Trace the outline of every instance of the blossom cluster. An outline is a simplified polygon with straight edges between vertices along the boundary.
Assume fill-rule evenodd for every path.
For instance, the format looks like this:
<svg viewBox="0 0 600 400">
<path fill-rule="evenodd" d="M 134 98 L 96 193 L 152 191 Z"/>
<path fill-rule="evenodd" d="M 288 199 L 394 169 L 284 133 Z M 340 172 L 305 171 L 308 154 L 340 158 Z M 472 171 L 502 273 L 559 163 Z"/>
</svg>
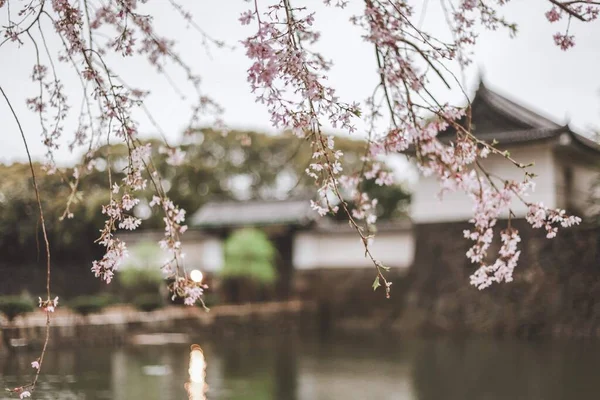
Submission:
<svg viewBox="0 0 600 400">
<path fill-rule="evenodd" d="M 557 32 L 553 37 L 555 44 L 563 50 L 567 50 L 575 45 L 575 36 L 569 33 L 570 23 L 571 18 L 575 18 L 581 21 L 587 22 L 592 21 L 597 19 L 600 12 L 600 3 L 589 0 L 585 0 L 581 1 L 552 1 L 552 7 L 545 14 L 545 16 L 549 22 L 554 23 L 560 20 L 565 16 L 569 19 L 566 30 L 565 32 Z"/>
<path fill-rule="evenodd" d="M 517 230 L 511 228 L 501 231 L 501 237 L 502 245 L 499 251 L 499 256 L 492 265 L 481 264 L 479 268 L 471 276 L 471 284 L 482 290 L 495 282 L 511 282 L 513 279 L 513 272 L 517 264 L 521 252 L 518 250 L 517 245 L 521 240 Z M 465 231 L 465 237 L 471 237 L 472 233 Z"/>
<path fill-rule="evenodd" d="M 179 235 L 184 233 L 187 229 L 187 225 L 183 225 L 185 218 L 185 210 L 177 208 L 172 201 L 154 195 L 152 201 L 148 204 L 152 207 L 157 205 L 161 207 L 164 214 L 163 220 L 165 225 L 164 232 L 164 238 L 160 240 L 159 244 L 162 249 L 168 252 L 170 259 L 163 265 L 163 269 L 170 273 L 176 273 L 178 260 L 181 258 L 181 243 L 179 239 Z"/>
<path fill-rule="evenodd" d="M 180 276 L 173 281 L 170 285 L 170 289 L 173 294 L 172 299 L 174 300 L 178 297 L 183 299 L 185 305 L 192 306 L 198 303 L 204 305 L 202 297 L 207 286 L 199 282 L 195 282 L 187 277 Z"/>
<path fill-rule="evenodd" d="M 31 391 L 23 387 L 17 387 L 19 388 L 10 389 L 7 391 L 18 394 L 20 399 L 30 398 L 31 396 Z"/>
<path fill-rule="evenodd" d="M 549 209 L 542 204 L 544 203 L 538 203 L 534 204 L 529 204 L 528 212 L 526 218 L 533 228 L 545 228 L 547 238 L 551 238 L 555 237 L 558 231 L 558 226 L 565 227 L 570 227 L 574 225 L 578 225 L 581 221 L 580 217 L 566 215 L 564 210 L 556 209 L 558 210 Z"/>
<path fill-rule="evenodd" d="M 517 33 L 517 25 L 510 22 L 500 15 L 500 8 L 509 0 L 499 0 L 495 3 L 471 0 L 459 0 L 457 5 L 452 5 L 452 22 L 454 26 L 455 41 L 461 51 L 475 44 L 477 37 L 476 29 L 480 25 L 488 29 L 495 30 L 501 27 L 507 28 L 512 36 Z M 559 0 L 547 0 L 550 8 L 545 14 L 546 19 L 553 24 L 564 18 L 568 19 L 565 30 L 553 35 L 554 43 L 563 50 L 567 50 L 575 45 L 575 35 L 570 33 L 572 19 L 582 22 L 590 22 L 596 20 L 600 12 L 600 3 L 592 0 L 571 1 Z M 468 65 L 470 59 L 461 54 L 460 59 Z"/>
<path fill-rule="evenodd" d="M 130 213 L 140 200 L 133 196 L 135 192 L 145 189 L 147 185 L 147 179 L 142 175 L 148 162 L 151 150 L 150 145 L 136 147 L 131 151 L 125 177 L 122 183 L 126 191 L 122 196 L 118 197 L 121 187 L 118 183 L 114 182 L 111 191 L 111 199 L 109 204 L 102 206 L 102 213 L 107 216 L 104 227 L 98 240 L 99 244 L 105 247 L 106 251 L 101 260 L 94 261 L 92 267 L 93 273 L 107 283 L 111 282 L 117 269 L 121 263 L 128 254 L 126 244 L 120 239 L 115 237 L 116 229 L 134 230 L 141 225 L 141 220 Z"/>
</svg>

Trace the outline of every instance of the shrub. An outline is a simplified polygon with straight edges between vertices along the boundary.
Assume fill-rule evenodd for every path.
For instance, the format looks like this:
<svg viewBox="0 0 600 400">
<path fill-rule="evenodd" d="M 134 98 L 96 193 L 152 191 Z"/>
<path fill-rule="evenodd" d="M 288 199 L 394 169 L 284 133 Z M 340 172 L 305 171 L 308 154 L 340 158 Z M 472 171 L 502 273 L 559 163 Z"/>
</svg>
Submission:
<svg viewBox="0 0 600 400">
<path fill-rule="evenodd" d="M 105 294 L 101 295 L 91 296 L 80 296 L 75 298 L 68 302 L 68 306 L 74 311 L 78 314 L 85 316 L 93 313 L 97 313 L 109 305 L 114 303 L 112 296 Z"/>
<path fill-rule="evenodd" d="M 245 278 L 263 285 L 271 285 L 276 279 L 276 270 L 274 265 L 274 261 L 276 250 L 264 232 L 256 229 L 242 229 L 233 233 L 225 242 L 225 263 L 223 268 L 221 274 L 225 279 Z"/>
<path fill-rule="evenodd" d="M 141 294 L 134 298 L 133 303 L 139 310 L 147 312 L 155 310 L 161 308 L 163 305 L 163 299 L 157 294 Z"/>
<path fill-rule="evenodd" d="M 7 317 L 9 321 L 13 321 L 17 316 L 33 311 L 35 307 L 34 303 L 29 299 L 24 297 L 18 296 L 0 296 L 0 311 Z"/>
</svg>

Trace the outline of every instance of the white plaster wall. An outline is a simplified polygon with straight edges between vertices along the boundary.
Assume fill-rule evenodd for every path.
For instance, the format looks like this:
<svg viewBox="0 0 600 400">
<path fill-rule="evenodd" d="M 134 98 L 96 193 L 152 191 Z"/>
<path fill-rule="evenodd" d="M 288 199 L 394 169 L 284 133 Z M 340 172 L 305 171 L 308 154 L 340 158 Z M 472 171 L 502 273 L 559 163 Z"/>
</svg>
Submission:
<svg viewBox="0 0 600 400">
<path fill-rule="evenodd" d="M 206 237 L 184 241 L 182 245 L 185 256 L 184 263 L 187 269 L 200 269 L 201 271 L 212 272 L 220 270 L 223 265 L 223 246 L 222 241 L 218 238 Z"/>
<path fill-rule="evenodd" d="M 221 269 L 223 265 L 223 244 L 220 238 L 207 236 L 183 239 L 182 247 L 185 255 L 184 260 L 184 265 L 188 270 L 195 269 L 199 269 L 202 271 L 213 272 Z"/>
<path fill-rule="evenodd" d="M 411 207 L 411 217 L 415 223 L 426 223 L 460 221 L 468 220 L 472 215 L 473 203 L 467 196 L 461 193 L 447 193 L 441 201 L 438 196 L 440 187 L 436 179 L 432 177 L 421 177 L 415 187 Z M 555 172 L 552 152 L 550 147 L 546 145 L 538 145 L 509 149 L 512 158 L 524 164 L 535 163 L 529 170 L 538 175 L 535 179 L 536 185 L 535 191 L 526 200 L 533 202 L 541 202 L 550 207 L 556 207 Z M 481 163 L 489 172 L 504 178 L 520 181 L 524 178 L 523 170 L 517 168 L 500 156 L 492 156 Z M 515 201 L 511 206 L 517 217 L 525 217 L 528 208 L 519 201 Z"/>
<path fill-rule="evenodd" d="M 217 238 L 208 238 L 202 241 L 202 260 L 203 270 L 212 272 L 222 269 L 224 261 L 223 244 L 221 240 Z"/>
<path fill-rule="evenodd" d="M 223 254 L 222 243 L 220 239 L 206 236 L 190 235 L 190 237 L 184 237 L 182 243 L 184 258 L 184 264 L 187 270 L 195 269 L 199 269 L 203 271 L 215 271 L 221 269 L 223 264 Z M 125 239 L 131 251 L 130 256 L 126 263 L 128 265 L 136 265 L 135 247 L 142 242 L 149 242 L 156 247 L 156 259 L 149 268 L 159 267 L 170 258 L 169 254 L 160 248 L 157 242 L 159 238 L 150 238 L 141 234 L 130 234 Z"/>
<path fill-rule="evenodd" d="M 373 268 L 372 262 L 364 256 L 364 249 L 361 239 L 354 233 L 301 232 L 295 235 L 294 240 L 293 261 L 295 268 L 299 270 L 317 268 Z M 414 239 L 411 231 L 403 231 L 401 232 L 382 232 L 377 234 L 370 247 L 372 254 L 386 266 L 405 269 L 412 265 L 414 254 Z"/>
<path fill-rule="evenodd" d="M 203 263 L 203 255 L 204 239 L 199 239 L 195 240 L 184 240 L 182 244 L 183 251 L 184 257 L 184 264 L 187 270 L 195 269 L 199 269 L 204 270 Z"/>
</svg>

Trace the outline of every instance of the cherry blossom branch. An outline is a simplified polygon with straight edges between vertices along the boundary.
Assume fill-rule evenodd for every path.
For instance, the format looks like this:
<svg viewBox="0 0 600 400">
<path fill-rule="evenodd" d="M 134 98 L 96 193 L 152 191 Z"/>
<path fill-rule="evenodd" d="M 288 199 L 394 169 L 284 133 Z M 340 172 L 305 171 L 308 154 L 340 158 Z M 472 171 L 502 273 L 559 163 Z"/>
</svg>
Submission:
<svg viewBox="0 0 600 400">
<path fill-rule="evenodd" d="M 493 282 L 510 281 L 518 258 L 516 244 L 519 240 L 518 233 L 510 228 L 500 233 L 504 244 L 495 263 L 491 265 L 486 264 L 487 251 L 494 236 L 493 228 L 502 211 L 507 210 L 510 218 L 514 214 L 510 208 L 510 203 L 513 196 L 519 199 L 531 187 L 530 174 L 526 173 L 526 179 L 520 183 L 503 179 L 503 188 L 496 186 L 490 175 L 476 159 L 486 157 L 491 153 L 501 155 L 518 168 L 526 169 L 527 165 L 522 164 L 511 158 L 508 152 L 500 151 L 494 146 L 478 139 L 471 133 L 470 114 L 438 103 L 427 88 L 428 80 L 426 74 L 419 71 L 416 61 L 411 58 L 409 50 L 420 49 L 417 53 L 429 67 L 434 66 L 440 54 L 432 50 L 430 42 L 423 40 L 425 51 L 404 38 L 408 35 L 414 38 L 420 35 L 411 33 L 415 26 L 406 22 L 413 11 L 406 2 L 383 2 L 366 0 L 366 12 L 364 17 L 355 17 L 354 23 L 367 29 L 367 39 L 375 45 L 381 84 L 385 87 L 384 96 L 390 110 L 390 129 L 379 147 L 392 152 L 404 151 L 412 144 L 417 163 L 423 173 L 437 176 L 442 185 L 440 195 L 447 191 L 462 190 L 474 200 L 475 216 L 471 221 L 475 226 L 475 232 L 466 231 L 465 236 L 476 242 L 467 254 L 471 261 L 481 265 L 472 278 L 472 283 L 480 288 L 486 287 Z M 459 5 L 461 13 L 455 13 L 457 24 L 454 28 L 460 65 L 466 65 L 464 46 L 473 44 L 476 36 L 470 32 L 473 22 L 468 12 L 478 11 L 485 25 L 491 27 L 500 26 L 513 27 L 482 3 L 462 1 Z M 567 227 L 580 222 L 579 218 L 566 216 L 562 210 L 551 210 L 525 202 L 533 213 L 541 207 L 544 213 L 552 216 L 541 222 L 528 218 L 533 227 L 545 226 L 551 238 L 556 232 L 554 222 Z M 456 140 L 448 146 L 441 143 L 436 137 L 438 132 L 444 132 L 450 128 L 456 129 Z M 418 104 L 413 97 L 424 99 L 420 92 L 426 93 L 434 102 L 435 106 Z M 418 113 L 419 108 L 432 112 L 435 118 Z M 443 55 L 451 60 L 455 57 L 454 48 Z M 442 70 L 435 68 L 434 73 L 439 76 Z M 477 170 L 484 172 L 484 176 L 480 177 Z M 466 120 L 467 129 L 461 124 Z"/>
<path fill-rule="evenodd" d="M 0 92 L 4 98 L 17 124 L 26 152 L 31 173 L 34 190 L 39 213 L 39 221 L 41 225 L 43 237 L 45 245 L 46 259 L 46 300 L 40 299 L 40 307 L 46 312 L 45 336 L 42 350 L 38 359 L 32 363 L 32 367 L 36 369 L 36 372 L 33 381 L 29 384 L 9 390 L 20 395 L 21 399 L 30 396 L 30 392 L 34 390 L 40 374 L 50 335 L 50 314 L 57 305 L 58 297 L 51 299 L 50 283 L 51 273 L 51 257 L 50 248 L 41 200 L 40 194 L 35 171 L 31 157 L 28 144 L 20 121 L 11 103 L 1 85 Z"/>
<path fill-rule="evenodd" d="M 90 20 L 90 5 L 86 0 L 85 7 L 90 47 L 86 47 L 82 35 L 83 22 L 79 12 L 68 3 L 53 4 L 58 20 L 43 10 L 43 15 L 47 16 L 58 29 L 57 33 L 63 44 L 65 51 L 64 58 L 70 60 L 81 80 L 90 121 L 92 117 L 84 82 L 92 82 L 94 97 L 101 101 L 100 110 L 108 116 L 102 118 L 100 123 L 108 128 L 108 136 L 113 129 L 113 121 L 117 122 L 115 133 L 123 139 L 128 149 L 128 172 L 124 182 L 125 192 L 119 201 L 112 196 L 120 191 L 120 185 L 113 184 L 109 171 L 109 183 L 111 187 L 110 203 L 102 211 L 109 216 L 99 242 L 107 246 L 108 252 L 100 262 L 94 264 L 93 270 L 96 275 L 110 282 L 119 262 L 128 253 L 124 244 L 111 233 L 118 228 L 135 229 L 142 221 L 122 212 L 131 210 L 139 200 L 132 196 L 132 192 L 144 188 L 146 184 L 141 175 L 143 170 L 148 170 L 150 180 L 158 195 L 158 200 L 154 204 L 160 203 L 165 214 L 166 240 L 160 243 L 173 251 L 173 259 L 165 264 L 165 268 L 173 261 L 174 284 L 170 287 L 174 293 L 186 297 L 186 303 L 202 302 L 201 296 L 204 286 L 191 282 L 181 264 L 179 233 L 183 233 L 187 227 L 181 225 L 185 211 L 180 210 L 169 201 L 160 184 L 160 178 L 149 157 L 149 147 L 142 144 L 136 137 L 135 125 L 130 117 L 131 107 L 144 104 L 134 98 L 143 94 L 122 84 L 118 85 L 112 80 L 119 77 L 111 72 L 104 61 L 101 53 L 93 48 L 93 32 L 102 22 L 109 23 L 121 28 L 119 43 L 123 43 L 127 35 L 127 25 L 121 25 L 111 10 L 105 7 L 96 11 L 96 19 Z M 165 46 L 166 41 L 155 36 L 151 27 L 143 17 L 133 11 L 129 5 L 121 1 L 112 3 L 122 8 L 124 18 L 132 20 L 143 31 L 147 38 L 142 51 L 150 54 L 150 62 L 158 62 L 158 55 L 170 56 L 174 62 L 185 70 L 188 77 L 197 89 L 199 80 L 192 73 L 190 68 L 174 53 Z M 71 183 L 71 191 L 63 217 L 72 217 L 69 207 L 76 195 L 82 168 L 75 168 L 75 182 Z M 200 97 L 200 105 L 193 110 L 195 115 L 212 103 L 206 97 Z M 72 58 L 76 55 L 82 56 L 85 68 L 80 72 Z M 84 163 L 93 161 L 91 147 L 93 140 L 93 133 Z M 156 64 L 159 71 L 163 71 L 160 64 Z M 193 116 L 191 122 L 197 121 L 197 117 Z M 156 50 L 151 50 L 149 46 L 156 46 Z M 170 160 L 177 154 L 176 150 Z M 183 276 L 179 275 L 181 269 Z M 132 51 L 124 48 L 128 52 Z"/>
<path fill-rule="evenodd" d="M 340 191 L 336 176 L 339 172 L 334 169 L 339 157 L 334 153 L 336 161 L 332 162 L 328 150 L 333 150 L 333 140 L 328 144 L 322 133 L 315 105 L 311 97 L 307 99 L 311 111 L 312 117 L 317 120 L 312 124 L 312 133 L 315 137 L 318 145 L 315 152 L 320 152 L 324 160 L 324 164 L 326 173 L 325 178 L 325 185 L 330 189 L 332 189 L 335 195 L 339 200 L 350 224 L 359 235 L 364 246 L 365 256 L 369 258 L 376 268 L 377 274 L 374 286 L 375 290 L 380 285 L 379 279 L 383 280 L 386 290 L 386 295 L 389 299 L 390 293 L 390 287 L 392 283 L 387 281 L 382 271 L 387 269 L 382 263 L 375 259 L 369 248 L 369 237 L 363 233 L 363 229 L 357 223 L 352 212 L 349 210 L 348 205 Z M 291 42 L 296 50 L 302 49 L 301 40 L 301 36 L 293 29 L 296 25 L 293 15 L 293 9 L 289 0 L 284 0 L 284 4 L 288 26 L 288 33 L 291 37 Z M 333 212 L 337 212 L 337 207 L 333 207 L 329 204 L 329 200 L 325 197 L 329 210 Z M 304 77 L 303 82 L 305 90 L 309 90 L 310 83 Z M 303 69 L 307 76 L 309 74 L 308 67 L 303 63 Z"/>
<path fill-rule="evenodd" d="M 19 23 L 15 24 L 11 24 L 10 15 L 9 18 L 9 24 L 7 28 L 5 33 L 6 39 L 0 42 L 0 48 L 7 42 L 12 41 L 20 41 L 19 36 L 25 33 L 28 33 L 31 28 L 37 23 L 44 9 L 45 0 L 41 0 L 38 4 L 40 8 L 37 15 L 31 23 L 24 29 L 18 32 L 12 31 L 21 24 Z M 33 10 L 33 7 L 28 6 L 26 9 Z M 32 1 L 30 4 L 34 3 Z"/>
<path fill-rule="evenodd" d="M 336 213 L 340 207 L 347 216 L 350 224 L 358 233 L 365 249 L 365 257 L 370 258 L 376 268 L 378 285 L 380 279 L 384 280 L 388 297 L 391 283 L 387 281 L 382 272 L 386 268 L 375 259 L 369 248 L 370 238 L 357 223 L 356 218 L 366 218 L 370 224 L 374 223 L 376 217 L 374 213 L 376 201 L 371 202 L 366 194 L 358 195 L 357 209 L 350 210 L 339 186 L 342 168 L 339 160 L 342 154 L 335 150 L 333 137 L 323 135 L 320 118 L 326 119 L 334 125 L 340 124 L 351 132 L 355 129 L 350 124 L 350 117 L 360 115 L 357 106 L 342 103 L 337 100 L 332 89 L 322 84 L 318 70 L 328 70 L 328 63 L 318 54 L 310 51 L 304 46 L 303 42 L 314 43 L 319 37 L 308 29 L 312 22 L 312 14 L 296 18 L 295 13 L 306 14 L 306 8 L 294 8 L 289 0 L 282 0 L 277 4 L 270 6 L 265 14 L 266 19 L 262 19 L 257 1 L 254 2 L 254 10 L 244 13 L 240 19 L 245 25 L 255 18 L 258 24 L 258 33 L 244 42 L 250 57 L 256 61 L 249 71 L 249 78 L 253 91 L 262 90 L 257 100 L 266 102 L 271 112 L 274 125 L 290 125 L 297 135 L 311 140 L 313 149 L 313 162 L 306 171 L 309 176 L 313 177 L 318 188 L 319 202 L 311 202 L 313 208 L 322 215 L 328 212 Z M 354 186 L 356 179 L 342 179 L 347 187 Z M 338 199 L 340 206 L 333 204 L 329 198 L 328 193 Z M 277 86 L 277 79 L 282 79 L 282 88 Z M 288 97 L 284 94 L 289 90 Z"/>
<path fill-rule="evenodd" d="M 592 3 L 587 1 L 575 2 L 561 2 L 557 0 L 547 0 L 551 3 L 559 8 L 564 11 L 571 16 L 576 18 L 580 20 L 580 21 L 587 22 L 587 20 L 579 13 L 570 8 L 569 5 L 575 4 L 578 3 L 588 3 L 586 4 Z M 596 4 L 600 4 L 600 3 L 593 3 Z"/>
<path fill-rule="evenodd" d="M 567 50 L 575 45 L 574 35 L 570 35 L 569 32 L 571 17 L 583 22 L 595 21 L 600 13 L 600 2 L 583 0 L 579 1 L 570 1 L 548 0 L 553 6 L 545 15 L 548 21 L 552 23 L 559 21 L 565 13 L 568 17 L 568 21 L 565 33 L 556 33 L 553 37 L 556 45 L 560 47 L 563 50 Z"/>
</svg>

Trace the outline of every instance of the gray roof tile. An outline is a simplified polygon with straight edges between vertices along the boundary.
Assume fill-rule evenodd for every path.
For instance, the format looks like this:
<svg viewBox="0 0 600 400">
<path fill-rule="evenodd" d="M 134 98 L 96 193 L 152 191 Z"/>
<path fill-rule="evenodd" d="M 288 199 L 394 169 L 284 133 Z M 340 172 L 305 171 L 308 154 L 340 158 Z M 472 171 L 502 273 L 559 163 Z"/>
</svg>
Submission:
<svg viewBox="0 0 600 400">
<path fill-rule="evenodd" d="M 486 108 L 496 115 L 496 121 L 502 120 L 510 121 L 524 128 L 502 130 L 502 124 L 497 127 L 501 130 L 485 130 L 477 132 L 477 115 L 472 116 L 475 127 L 474 134 L 480 139 L 489 143 L 496 140 L 500 146 L 505 145 L 526 143 L 556 139 L 563 133 L 567 133 L 573 138 L 575 143 L 589 150 L 600 151 L 600 145 L 594 141 L 573 131 L 567 126 L 562 126 L 499 94 L 489 89 L 481 82 L 472 102 L 473 108 Z M 437 137 L 443 142 L 447 143 L 454 140 L 455 136 L 450 128 L 447 132 L 443 132 Z"/>
<path fill-rule="evenodd" d="M 311 209 L 309 200 L 292 200 L 278 201 L 256 200 L 240 202 L 236 201 L 210 202 L 205 205 L 199 210 L 193 214 L 190 220 L 192 227 L 230 227 L 260 225 L 287 224 L 306 225 L 316 217 L 316 213 Z"/>
<path fill-rule="evenodd" d="M 500 113 L 505 117 L 509 119 L 515 120 L 525 125 L 535 129 L 556 129 L 562 126 L 552 121 L 548 118 L 544 117 L 521 105 L 489 89 L 481 82 L 479 87 L 475 95 L 473 102 L 479 101 L 483 102 L 494 110 Z"/>
</svg>

